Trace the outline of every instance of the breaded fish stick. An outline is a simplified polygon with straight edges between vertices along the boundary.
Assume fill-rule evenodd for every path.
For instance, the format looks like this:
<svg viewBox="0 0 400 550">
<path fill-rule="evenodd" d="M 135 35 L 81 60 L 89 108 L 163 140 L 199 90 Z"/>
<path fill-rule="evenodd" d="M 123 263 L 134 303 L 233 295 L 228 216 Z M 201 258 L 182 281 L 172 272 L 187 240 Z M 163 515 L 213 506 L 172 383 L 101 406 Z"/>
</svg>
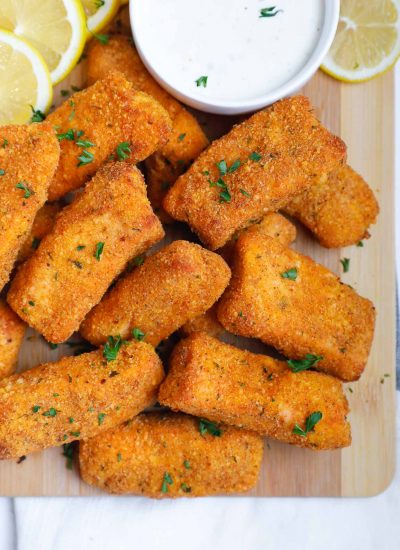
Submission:
<svg viewBox="0 0 400 550">
<path fill-rule="evenodd" d="M 228 284 L 230 277 L 230 270 L 221 257 L 196 244 L 183 241 L 175 241 L 144 261 L 145 263 L 120 280 L 94 309 L 89 313 L 80 330 L 82 336 L 95 345 L 105 342 L 109 335 L 119 335 L 125 339 L 132 337 L 132 330 L 137 329 L 144 334 L 145 341 L 155 345 L 175 331 L 188 320 L 201 314 L 211 307 L 220 296 Z"/>
<path fill-rule="evenodd" d="M 185 336 L 189 335 L 196 332 L 204 332 L 209 335 L 217 337 L 226 331 L 222 326 L 218 320 L 217 315 L 217 302 L 211 308 L 201 315 L 194 318 L 188 321 L 181 327 L 180 332 Z"/>
<path fill-rule="evenodd" d="M 47 123 L 24 126 L 0 126 L 0 183 L 1 187 L 0 206 L 0 291 L 8 280 L 19 251 L 30 231 L 36 215 L 47 199 L 48 188 L 58 163 L 60 152 L 58 141 L 52 127 Z"/>
<path fill-rule="evenodd" d="M 59 202 L 55 202 L 51 203 L 45 203 L 43 207 L 38 211 L 32 225 L 30 232 L 20 250 L 18 256 L 18 261 L 20 262 L 24 261 L 33 254 L 38 247 L 43 237 L 49 233 L 53 227 L 57 214 L 61 211 L 62 207 Z"/>
<path fill-rule="evenodd" d="M 297 360 L 302 359 L 308 354 L 317 356 L 320 360 L 314 365 L 317 369 L 347 381 L 358 380 L 365 367 L 374 333 L 375 309 L 369 300 L 359 296 L 351 287 L 342 283 L 336 275 L 310 258 L 285 247 L 275 239 L 245 232 L 240 236 L 236 245 L 232 281 L 219 303 L 218 317 L 225 329 L 238 335 L 257 338 L 281 351 L 287 357 Z"/>
<path fill-rule="evenodd" d="M 119 72 L 112 72 L 92 86 L 75 94 L 46 118 L 56 128 L 61 147 L 60 163 L 49 188 L 49 200 L 55 200 L 69 192 L 81 187 L 98 169 L 107 159 L 125 160 L 133 165 L 143 160 L 166 142 L 170 134 L 171 124 L 170 118 L 163 107 L 151 97 L 134 89 L 131 83 Z"/>
<path fill-rule="evenodd" d="M 10 375 L 14 370 L 16 366 L 19 351 L 22 344 L 25 333 L 26 325 L 14 312 L 3 299 L 0 299 L 0 379 Z"/>
<path fill-rule="evenodd" d="M 284 207 L 286 212 L 296 218 L 312 231 L 321 244 L 328 248 L 343 247 L 358 243 L 362 239 L 369 237 L 368 227 L 375 222 L 380 208 L 372 191 L 364 179 L 349 166 L 345 165 L 332 172 L 327 178 L 319 178 L 318 183 L 314 184 Z"/>
<path fill-rule="evenodd" d="M 196 333 L 179 343 L 173 351 L 168 376 L 160 387 L 159 402 L 173 409 L 206 418 L 212 421 L 225 423 L 254 431 L 262 435 L 299 446 L 319 450 L 339 448 L 351 445 L 350 426 L 346 419 L 349 409 L 341 384 L 337 379 L 317 372 L 307 371 L 294 373 L 285 363 L 266 356 L 250 353 L 221 342 L 203 333 Z M 310 426 L 310 416 L 314 421 Z"/>
<path fill-rule="evenodd" d="M 65 357 L 54 363 L 48 363 L 0 381 L 0 459 L 10 459 L 79 439 L 92 437 L 122 423 L 154 403 L 157 389 L 163 378 L 163 371 L 161 363 L 153 348 L 145 343 L 134 342 L 127 344 L 122 344 L 119 350 L 115 351 L 115 345 L 112 349 L 99 350 L 76 357 Z"/>
<path fill-rule="evenodd" d="M 310 186 L 316 174 L 328 173 L 335 169 L 345 158 L 345 144 L 325 129 L 315 117 L 308 99 L 300 96 L 279 101 L 272 106 L 255 114 L 219 140 L 215 141 L 198 158 L 186 173 L 179 178 L 164 199 L 164 208 L 175 219 L 187 222 L 207 247 L 213 249 L 221 248 L 239 230 L 244 228 L 267 213 L 282 208 L 295 196 Z"/>
<path fill-rule="evenodd" d="M 162 209 L 162 201 L 171 184 L 181 175 L 208 144 L 208 140 L 196 119 L 177 101 L 164 90 L 153 78 L 143 64 L 130 38 L 122 35 L 110 36 L 108 43 L 104 45 L 96 40 L 92 41 L 89 46 L 87 59 L 88 83 L 92 84 L 98 80 L 103 78 L 111 71 L 117 69 L 121 71 L 129 81 L 133 83 L 134 87 L 152 96 L 166 109 L 172 120 L 173 128 L 168 143 L 145 161 L 146 169 L 146 182 L 148 186 L 148 193 L 152 206 L 163 221 L 171 221 Z"/>
<path fill-rule="evenodd" d="M 163 237 L 164 232 L 158 219 L 154 214 L 147 199 L 144 180 L 137 168 L 128 163 L 109 163 L 101 168 L 79 196 L 58 216 L 53 229 L 42 241 L 33 256 L 22 265 L 12 283 L 7 298 L 10 305 L 28 324 L 37 330 L 50 342 L 57 343 L 65 341 L 80 325 L 87 313 L 99 302 L 114 278 L 122 272 L 129 259 L 143 252 Z"/>
<path fill-rule="evenodd" d="M 86 482 L 110 493 L 125 494 L 131 493 L 156 498 L 191 497 L 224 494 L 239 493 L 249 490 L 256 484 L 261 464 L 263 449 L 262 438 L 252 433 L 225 425 L 218 428 L 218 435 L 214 435 L 203 428 L 204 424 L 200 420 L 186 415 L 170 413 L 149 413 L 139 415 L 123 425 L 94 438 L 80 443 L 79 454 L 80 471 L 82 479 Z"/>
<path fill-rule="evenodd" d="M 265 235 L 275 238 L 284 245 L 289 246 L 296 238 L 296 227 L 280 214 L 276 213 L 270 213 L 265 216 L 257 223 L 246 228 L 245 231 L 250 231 L 256 234 Z M 239 235 L 237 235 L 226 243 L 219 251 L 219 252 L 228 263 L 232 262 L 236 242 Z"/>
</svg>

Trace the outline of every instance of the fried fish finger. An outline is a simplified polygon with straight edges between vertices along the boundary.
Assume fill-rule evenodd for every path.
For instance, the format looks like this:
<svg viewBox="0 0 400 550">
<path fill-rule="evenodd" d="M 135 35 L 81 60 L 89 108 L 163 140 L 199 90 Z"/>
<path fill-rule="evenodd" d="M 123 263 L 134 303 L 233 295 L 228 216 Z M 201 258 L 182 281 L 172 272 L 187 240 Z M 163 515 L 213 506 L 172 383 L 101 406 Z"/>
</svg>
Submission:
<svg viewBox="0 0 400 550">
<path fill-rule="evenodd" d="M 243 351 L 204 334 L 196 333 L 179 343 L 173 351 L 168 375 L 160 387 L 159 402 L 175 410 L 251 430 L 262 435 L 299 446 L 319 450 L 339 448 L 351 445 L 350 426 L 346 419 L 349 409 L 341 384 L 337 379 L 321 373 L 306 371 L 294 373 L 285 363 L 266 356 Z"/>
<path fill-rule="evenodd" d="M 22 262 L 32 255 L 39 245 L 44 236 L 48 234 L 53 227 L 57 214 L 61 211 L 62 205 L 58 202 L 54 202 L 52 203 L 48 202 L 38 211 L 35 218 L 30 232 L 20 250 L 18 256 L 18 261 Z"/>
<path fill-rule="evenodd" d="M 107 348 L 75 357 L 65 357 L 54 363 L 48 363 L 0 381 L 0 459 L 11 459 L 82 438 L 87 439 L 118 425 L 154 403 L 157 389 L 163 378 L 163 370 L 160 360 L 152 347 L 144 343 L 134 342 L 120 346 L 119 350 Z"/>
<path fill-rule="evenodd" d="M 92 41 L 89 47 L 87 61 L 89 85 L 103 78 L 111 71 L 117 69 L 138 89 L 155 98 L 167 111 L 171 118 L 173 127 L 168 143 L 146 160 L 146 182 L 148 186 L 148 193 L 152 206 L 164 222 L 171 220 L 162 209 L 162 201 L 171 184 L 178 178 L 209 143 L 196 118 L 162 88 L 158 84 L 146 69 L 133 45 L 131 38 L 119 35 L 110 36 L 108 43 L 104 45 L 97 41 Z"/>
<path fill-rule="evenodd" d="M 22 344 L 25 333 L 26 325 L 14 312 L 3 299 L 0 299 L 0 378 L 3 378 L 13 373 L 16 366 L 19 351 Z"/>
<path fill-rule="evenodd" d="M 164 199 L 164 208 L 174 219 L 187 222 L 207 247 L 214 250 L 223 246 L 237 231 L 246 227 L 269 212 L 279 210 L 295 196 L 309 187 L 316 175 L 331 172 L 345 159 L 345 144 L 323 127 L 313 114 L 309 100 L 301 95 L 282 100 L 254 115 L 220 139 L 215 141 L 202 153 L 185 174 L 179 177 Z"/>
<path fill-rule="evenodd" d="M 110 493 L 123 494 L 136 494 L 156 498 L 191 497 L 224 494 L 240 493 L 249 490 L 256 484 L 261 464 L 263 449 L 262 438 L 252 433 L 225 425 L 218 428 L 214 435 L 202 428 L 201 420 L 183 414 L 165 413 L 148 413 L 139 415 L 125 424 L 89 440 L 80 442 L 79 455 L 80 473 L 84 481 Z"/>
<path fill-rule="evenodd" d="M 328 248 L 338 248 L 355 244 L 365 238 L 369 238 L 368 227 L 375 222 L 379 211 L 379 207 L 373 192 L 363 178 L 348 165 L 344 165 L 333 172 L 327 177 L 319 178 L 318 183 L 314 184 L 284 207 L 284 211 L 296 218 L 314 233 L 320 244 Z"/>
<path fill-rule="evenodd" d="M 89 314 L 82 325 L 80 332 L 83 337 L 95 345 L 105 342 L 109 335 L 119 335 L 125 339 L 131 338 L 135 329 L 144 337 L 146 342 L 157 345 L 181 326 L 188 320 L 201 314 L 211 307 L 220 296 L 228 284 L 231 271 L 220 256 L 207 250 L 196 244 L 183 241 L 174 242 L 146 259 L 145 263 L 117 282 L 115 286 Z"/>
<path fill-rule="evenodd" d="M 49 200 L 53 201 L 80 187 L 93 176 L 100 166 L 111 157 L 117 160 L 125 160 L 133 165 L 142 161 L 167 141 L 171 128 L 171 121 L 165 109 L 151 97 L 134 89 L 132 84 L 120 73 L 116 71 L 109 74 L 92 86 L 75 94 L 46 118 L 56 128 L 61 148 L 60 162 L 49 189 Z"/>
<path fill-rule="evenodd" d="M 59 343 L 68 339 L 79 326 L 90 309 L 99 302 L 114 278 L 122 272 L 129 259 L 143 252 L 163 237 L 164 233 L 158 218 L 154 215 L 147 198 L 144 180 L 137 168 L 128 163 L 109 163 L 101 168 L 71 205 L 65 208 L 56 220 L 53 230 L 43 239 L 35 253 L 20 268 L 10 287 L 7 299 L 12 308 L 31 326 L 37 330 L 50 342 Z"/>
<path fill-rule="evenodd" d="M 238 335 L 258 338 L 280 351 L 287 357 L 297 360 L 303 359 L 308 354 L 319 358 L 314 368 L 348 381 L 358 380 L 365 367 L 373 338 L 375 318 L 375 309 L 370 301 L 360 296 L 349 286 L 341 282 L 336 275 L 310 258 L 302 255 L 284 246 L 275 239 L 245 232 L 240 236 L 236 245 L 232 281 L 219 303 L 218 317 L 225 329 Z"/>
<path fill-rule="evenodd" d="M 0 131 L 0 183 L 2 191 L 0 195 L 0 291 L 8 280 L 18 254 L 31 228 L 37 213 L 47 199 L 48 188 L 59 161 L 60 150 L 57 138 L 51 126 L 46 123 L 23 126 L 1 126 Z"/>
</svg>

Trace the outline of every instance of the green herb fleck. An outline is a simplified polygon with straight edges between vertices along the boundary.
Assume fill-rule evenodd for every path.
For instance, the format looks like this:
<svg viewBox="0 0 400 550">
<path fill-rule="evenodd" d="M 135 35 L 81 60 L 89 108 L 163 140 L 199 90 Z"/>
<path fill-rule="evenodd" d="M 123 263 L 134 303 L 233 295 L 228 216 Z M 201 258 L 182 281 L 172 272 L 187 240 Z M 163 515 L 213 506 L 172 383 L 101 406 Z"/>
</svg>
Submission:
<svg viewBox="0 0 400 550">
<path fill-rule="evenodd" d="M 3 139 L 3 142 L 1 147 L 4 149 L 9 145 L 9 141 L 7 139 Z"/>
<path fill-rule="evenodd" d="M 206 88 L 207 86 L 208 76 L 202 76 L 195 80 L 197 87 L 202 87 Z"/>
<path fill-rule="evenodd" d="M 116 151 L 118 158 L 118 160 L 121 161 L 126 159 L 130 157 L 131 152 L 130 143 L 128 142 L 122 142 L 116 147 Z"/>
<path fill-rule="evenodd" d="M 104 419 L 106 415 L 105 413 L 99 413 L 98 416 L 98 424 L 99 426 L 103 424 L 104 420 Z"/>
<path fill-rule="evenodd" d="M 247 197 L 251 197 L 251 196 L 246 190 L 241 188 L 240 191 L 243 195 Z"/>
<path fill-rule="evenodd" d="M 69 417 L 69 421 L 70 423 L 74 423 L 74 418 L 73 417 Z"/>
<path fill-rule="evenodd" d="M 83 264 L 81 262 L 77 261 L 73 261 L 72 263 L 79 269 L 82 269 L 83 268 Z"/>
<path fill-rule="evenodd" d="M 107 342 L 104 347 L 103 351 L 103 355 L 105 359 L 109 362 L 113 361 L 116 359 L 121 346 L 124 342 L 120 336 L 112 337 L 114 336 L 109 336 Z"/>
<path fill-rule="evenodd" d="M 97 9 L 98 9 L 105 5 L 105 0 L 95 0 L 95 5 Z"/>
<path fill-rule="evenodd" d="M 145 333 L 143 332 L 138 328 L 134 328 L 132 331 L 132 336 L 138 341 L 142 341 L 145 337 Z"/>
<path fill-rule="evenodd" d="M 145 260 L 145 256 L 141 255 L 136 257 L 133 259 L 133 265 L 137 267 L 142 265 L 143 264 Z"/>
<path fill-rule="evenodd" d="M 361 240 L 357 243 L 357 247 L 364 247 L 364 244 L 362 240 Z"/>
<path fill-rule="evenodd" d="M 32 115 L 30 121 L 30 122 L 34 123 L 38 123 L 41 122 L 46 119 L 46 115 L 40 110 L 35 110 L 33 106 L 31 104 L 30 106 L 32 111 Z"/>
<path fill-rule="evenodd" d="M 306 354 L 304 359 L 298 360 L 287 360 L 287 363 L 291 369 L 295 373 L 300 372 L 311 368 L 315 366 L 319 362 L 323 359 L 323 356 L 319 356 L 311 354 Z"/>
<path fill-rule="evenodd" d="M 65 443 L 67 444 L 63 444 L 63 451 L 62 455 L 67 458 L 66 465 L 66 466 L 69 470 L 73 470 L 73 466 L 74 448 L 73 443 Z M 64 436 L 64 439 L 67 439 L 67 436 Z"/>
<path fill-rule="evenodd" d="M 64 140 L 74 141 L 75 139 L 74 131 L 71 129 L 70 128 L 67 132 L 63 133 L 58 133 L 56 134 L 57 138 L 60 142 Z"/>
<path fill-rule="evenodd" d="M 349 271 L 350 261 L 350 259 L 348 258 L 344 258 L 340 260 L 341 263 L 343 268 L 343 272 L 345 273 Z"/>
<path fill-rule="evenodd" d="M 34 193 L 28 186 L 26 182 L 20 182 L 15 185 L 16 189 L 20 189 L 24 191 L 23 199 L 24 198 L 26 199 L 31 197 Z"/>
<path fill-rule="evenodd" d="M 279 9 L 277 11 L 276 6 L 270 6 L 272 7 L 262 8 L 260 11 L 259 19 L 260 18 L 267 18 L 276 16 L 279 12 L 283 12 L 283 10 Z"/>
<path fill-rule="evenodd" d="M 218 437 L 221 436 L 221 430 L 215 423 L 205 419 L 200 419 L 199 424 L 199 430 L 201 435 L 205 435 L 207 432 L 214 436 Z"/>
<path fill-rule="evenodd" d="M 260 161 L 262 157 L 259 153 L 254 151 L 249 155 L 249 159 L 255 162 L 259 162 Z"/>
<path fill-rule="evenodd" d="M 57 410 L 55 408 L 51 407 L 49 410 L 44 412 L 43 415 L 43 416 L 50 417 L 55 417 L 57 414 Z"/>
<path fill-rule="evenodd" d="M 288 270 L 282 273 L 281 272 L 281 277 L 287 279 L 294 281 L 298 278 L 297 277 L 298 273 L 297 268 L 292 268 Z"/>
<path fill-rule="evenodd" d="M 41 406 L 36 405 L 32 407 L 32 411 L 35 413 L 36 413 L 40 410 Z"/>
<path fill-rule="evenodd" d="M 184 460 L 184 463 L 183 461 L 184 466 L 186 469 L 190 469 L 191 468 L 190 463 L 188 460 Z"/>
<path fill-rule="evenodd" d="M 72 436 L 76 437 L 80 437 L 80 432 L 78 431 L 74 431 L 76 432 L 70 432 Z"/>
<path fill-rule="evenodd" d="M 35 307 L 35 302 L 31 300 L 30 301 L 29 299 L 28 304 L 33 307 L 34 305 Z"/>
<path fill-rule="evenodd" d="M 94 33 L 94 37 L 103 45 L 107 45 L 109 41 L 110 36 L 106 34 L 100 34 Z"/>
<path fill-rule="evenodd" d="M 79 162 L 77 165 L 77 167 L 84 166 L 93 162 L 94 158 L 94 155 L 90 152 L 85 149 L 81 152 L 83 153 L 78 157 Z"/>
<path fill-rule="evenodd" d="M 94 256 L 98 262 L 100 259 L 103 253 L 105 243 L 103 242 L 98 242 L 96 245 Z"/>
<path fill-rule="evenodd" d="M 6 172 L 5 171 L 4 169 L 0 169 L 0 176 L 4 176 Z"/>
<path fill-rule="evenodd" d="M 120 452 L 118 452 L 117 456 L 117 460 L 119 463 L 122 459 L 122 456 Z"/>
<path fill-rule="evenodd" d="M 51 350 L 54 350 L 58 348 L 58 344 L 53 344 L 55 343 L 48 342 L 48 346 L 49 346 Z"/>
<path fill-rule="evenodd" d="M 94 147 L 95 145 L 95 144 L 88 140 L 85 140 L 79 139 L 75 142 L 76 144 L 76 145 L 83 148 L 87 148 Z"/>
<path fill-rule="evenodd" d="M 77 248 L 78 251 L 80 251 L 86 248 L 86 246 L 84 245 L 78 245 Z"/>
<path fill-rule="evenodd" d="M 302 429 L 297 423 L 295 426 L 292 431 L 293 431 L 293 433 L 300 436 L 305 437 L 309 432 L 314 431 L 315 426 L 322 418 L 322 413 L 318 411 L 317 411 L 315 412 L 314 412 L 306 418 L 305 427 L 305 429 Z"/>
<path fill-rule="evenodd" d="M 185 138 L 186 137 L 186 133 L 181 133 L 178 137 L 178 142 L 182 142 Z"/>
<path fill-rule="evenodd" d="M 189 487 L 186 483 L 182 483 L 181 485 L 181 489 L 186 493 L 190 493 L 191 491 L 191 487 Z"/>
<path fill-rule="evenodd" d="M 161 490 L 162 493 L 167 493 L 168 491 L 168 485 L 174 484 L 173 483 L 173 481 L 169 473 L 167 472 L 165 472 L 163 478 L 163 480 Z"/>
</svg>

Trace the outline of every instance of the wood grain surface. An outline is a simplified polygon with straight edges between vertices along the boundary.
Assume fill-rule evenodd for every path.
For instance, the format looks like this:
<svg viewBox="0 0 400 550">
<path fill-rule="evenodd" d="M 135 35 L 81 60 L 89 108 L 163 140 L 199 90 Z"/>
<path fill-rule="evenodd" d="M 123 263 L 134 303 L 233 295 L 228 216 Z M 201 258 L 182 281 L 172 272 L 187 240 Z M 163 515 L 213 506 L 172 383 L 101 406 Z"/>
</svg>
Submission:
<svg viewBox="0 0 400 550">
<path fill-rule="evenodd" d="M 371 299 L 377 307 L 377 322 L 374 343 L 368 366 L 360 381 L 345 385 L 345 391 L 350 402 L 353 442 L 351 447 L 342 451 L 314 452 L 266 440 L 264 460 L 258 486 L 250 494 L 258 496 L 371 496 L 380 493 L 390 484 L 395 469 L 395 282 L 394 259 L 394 127 L 394 84 L 392 72 L 368 83 L 356 85 L 341 84 L 319 72 L 302 91 L 310 98 L 324 124 L 342 137 L 347 144 L 350 164 L 363 175 L 377 194 L 381 210 L 378 223 L 371 229 L 371 237 L 362 248 L 353 246 L 342 250 L 327 250 L 322 248 L 301 227 L 295 247 L 339 274 L 362 295 Z M 6 496 L 40 495 L 49 496 L 95 495 L 100 492 L 80 482 L 76 466 L 73 471 L 67 469 L 61 448 L 29 456 L 20 464 L 10 461 L 0 463 L 0 494 Z M 52 352 L 39 335 L 30 330 L 20 354 L 20 369 L 28 368 L 46 361 L 55 361 L 59 356 L 72 353 L 74 348 L 64 345 Z M 235 120 L 227 117 L 213 117 L 199 112 L 199 118 L 205 125 L 206 132 L 213 137 L 228 129 Z M 85 81 L 85 62 L 79 64 L 68 80 L 57 86 L 54 103 L 59 104 L 63 99 L 59 90 L 69 88 L 71 84 L 83 86 Z M 349 272 L 343 275 L 340 260 L 343 256 L 351 259 Z M 261 344 L 255 344 L 259 352 Z"/>
</svg>

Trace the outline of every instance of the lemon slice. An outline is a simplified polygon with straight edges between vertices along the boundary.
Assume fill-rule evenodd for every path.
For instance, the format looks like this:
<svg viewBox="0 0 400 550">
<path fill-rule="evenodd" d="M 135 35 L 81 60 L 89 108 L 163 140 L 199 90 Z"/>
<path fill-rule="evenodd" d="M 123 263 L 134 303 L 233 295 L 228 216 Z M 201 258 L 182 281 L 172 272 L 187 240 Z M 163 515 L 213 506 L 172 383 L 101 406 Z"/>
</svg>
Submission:
<svg viewBox="0 0 400 550">
<path fill-rule="evenodd" d="M 339 24 L 334 41 L 326 58 L 321 68 L 330 75 L 340 80 L 348 82 L 359 82 L 368 80 L 385 72 L 393 66 L 400 54 L 400 0 L 342 0 L 341 4 Z"/>
<path fill-rule="evenodd" d="M 52 100 L 53 92 L 49 70 L 43 58 L 27 41 L 16 36 L 9 32 L 0 30 L 0 125 L 9 124 L 22 124 L 28 122 L 32 115 L 32 108 L 44 112 L 49 108 Z"/>
<path fill-rule="evenodd" d="M 120 5 L 120 0 L 81 0 L 87 17 L 87 28 L 90 34 L 90 36 L 98 32 L 106 26 L 116 14 Z"/>
<path fill-rule="evenodd" d="M 49 68 L 53 83 L 58 83 L 72 70 L 79 58 L 85 45 L 86 35 L 86 23 L 83 8 L 79 0 L 31 0 L 27 1 L 15 0 L 0 0 L 0 28 L 8 30 L 19 36 L 24 38 L 41 53 Z"/>
</svg>

